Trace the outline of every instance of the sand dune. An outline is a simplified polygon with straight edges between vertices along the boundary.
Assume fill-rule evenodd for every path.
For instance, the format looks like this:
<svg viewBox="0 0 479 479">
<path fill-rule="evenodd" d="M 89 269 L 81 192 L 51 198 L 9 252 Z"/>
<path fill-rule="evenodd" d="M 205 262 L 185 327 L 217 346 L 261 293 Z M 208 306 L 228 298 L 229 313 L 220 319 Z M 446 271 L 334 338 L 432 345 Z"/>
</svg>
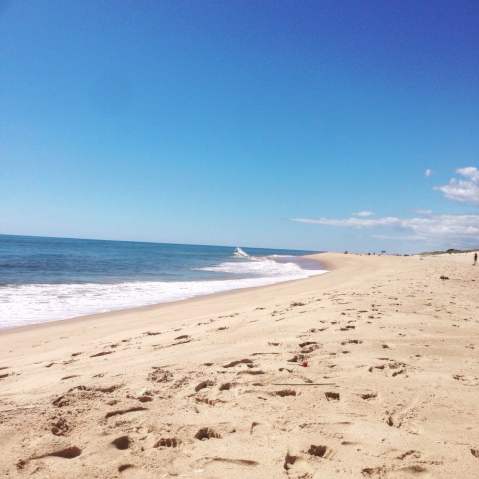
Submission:
<svg viewBox="0 0 479 479">
<path fill-rule="evenodd" d="M 0 477 L 71 478 L 356 478 L 474 478 L 479 476 L 479 267 L 472 267 L 472 255 L 390 257 L 326 254 L 317 256 L 332 271 L 322 276 L 261 288 L 210 296 L 178 303 L 3 331 L 0 335 Z"/>
</svg>

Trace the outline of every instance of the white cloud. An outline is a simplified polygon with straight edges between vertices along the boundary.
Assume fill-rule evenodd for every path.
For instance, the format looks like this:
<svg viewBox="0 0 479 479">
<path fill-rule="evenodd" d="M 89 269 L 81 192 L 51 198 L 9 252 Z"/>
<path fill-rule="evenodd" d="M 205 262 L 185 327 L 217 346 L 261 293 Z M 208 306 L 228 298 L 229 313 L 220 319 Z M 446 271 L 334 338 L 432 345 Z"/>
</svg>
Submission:
<svg viewBox="0 0 479 479">
<path fill-rule="evenodd" d="M 420 236 L 414 235 L 391 235 L 377 234 L 373 234 L 372 237 L 377 239 L 386 240 L 392 240 L 399 241 L 397 240 L 406 241 L 424 241 L 424 238 Z"/>
<path fill-rule="evenodd" d="M 358 229 L 369 228 L 385 228 L 391 230 L 396 235 L 382 235 L 382 239 L 393 238 L 407 240 L 437 241 L 462 246 L 479 243 L 479 215 L 431 215 L 424 217 L 417 217 L 405 218 L 393 217 L 371 218 L 359 218 L 353 217 L 340 219 L 322 218 L 294 218 L 293 221 L 302 223 L 354 228 Z"/>
<path fill-rule="evenodd" d="M 426 209 L 416 209 L 416 216 L 405 218 L 393 216 L 377 217 L 370 211 L 359 211 L 346 218 L 291 218 L 294 222 L 358 229 L 372 229 L 372 237 L 385 240 L 420 241 L 457 247 L 476 247 L 479 243 L 479 214 L 433 214 L 432 210 Z M 472 166 L 456 169 L 459 179 L 453 178 L 445 185 L 434 187 L 441 192 L 448 198 L 457 201 L 473 204 L 479 204 L 479 168 Z M 430 177 L 434 173 L 430 168 L 424 171 L 425 177 Z"/>
<path fill-rule="evenodd" d="M 317 224 L 333 226 L 340 226 L 355 227 L 359 228 L 366 227 L 390 225 L 396 224 L 400 219 L 392 217 L 376 218 L 363 218 L 351 217 L 349 218 L 341 219 L 319 218 L 316 219 L 312 218 L 293 218 L 292 220 L 300 223 Z"/>
<path fill-rule="evenodd" d="M 465 177 L 469 177 L 472 181 L 477 182 L 479 182 L 479 170 L 475 167 L 463 167 L 465 168 L 460 168 L 456 170 L 457 173 Z"/>
<path fill-rule="evenodd" d="M 479 169 L 475 167 L 464 167 L 456 170 L 456 173 L 466 179 L 451 178 L 448 184 L 436 187 L 434 188 L 440 191 L 444 194 L 446 198 L 457 201 L 474 204 L 479 204 Z"/>
<path fill-rule="evenodd" d="M 353 212 L 353 216 L 362 217 L 366 217 L 373 216 L 374 214 L 373 212 L 369 211 L 365 210 L 367 211 L 361 211 L 354 213 Z"/>
<path fill-rule="evenodd" d="M 415 212 L 420 215 L 423 215 L 428 216 L 432 214 L 432 210 L 428 209 L 416 209 Z"/>
</svg>

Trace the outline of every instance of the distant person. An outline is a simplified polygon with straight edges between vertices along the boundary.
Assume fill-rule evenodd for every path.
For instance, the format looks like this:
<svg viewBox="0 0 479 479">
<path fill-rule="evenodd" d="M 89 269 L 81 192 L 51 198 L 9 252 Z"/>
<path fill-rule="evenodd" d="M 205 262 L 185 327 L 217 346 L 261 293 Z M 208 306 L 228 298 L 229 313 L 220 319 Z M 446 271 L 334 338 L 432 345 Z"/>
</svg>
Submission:
<svg viewBox="0 0 479 479">
<path fill-rule="evenodd" d="M 477 252 L 475 252 L 474 257 L 474 261 L 473 265 L 475 266 L 477 264 L 478 256 Z"/>
</svg>

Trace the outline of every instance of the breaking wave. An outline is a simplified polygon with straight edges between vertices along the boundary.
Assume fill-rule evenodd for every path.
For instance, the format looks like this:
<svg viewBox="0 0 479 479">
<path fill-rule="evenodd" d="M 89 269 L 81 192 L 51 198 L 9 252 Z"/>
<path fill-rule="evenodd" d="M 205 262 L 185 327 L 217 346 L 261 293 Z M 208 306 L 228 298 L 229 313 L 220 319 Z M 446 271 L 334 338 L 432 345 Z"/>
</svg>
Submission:
<svg viewBox="0 0 479 479">
<path fill-rule="evenodd" d="M 5 284 L 0 287 L 0 328 L 11 327 L 70 318 L 85 315 L 182 300 L 203 295 L 237 289 L 261 286 L 292 280 L 305 278 L 326 272 L 319 269 L 304 269 L 301 265 L 301 260 L 296 257 L 279 255 L 261 257 L 251 256 L 241 248 L 236 248 L 230 260 L 208 266 L 191 269 L 210 273 L 210 279 L 193 280 L 175 281 L 126 281 L 115 283 L 98 283 L 88 282 L 84 283 L 40 284 Z"/>
</svg>

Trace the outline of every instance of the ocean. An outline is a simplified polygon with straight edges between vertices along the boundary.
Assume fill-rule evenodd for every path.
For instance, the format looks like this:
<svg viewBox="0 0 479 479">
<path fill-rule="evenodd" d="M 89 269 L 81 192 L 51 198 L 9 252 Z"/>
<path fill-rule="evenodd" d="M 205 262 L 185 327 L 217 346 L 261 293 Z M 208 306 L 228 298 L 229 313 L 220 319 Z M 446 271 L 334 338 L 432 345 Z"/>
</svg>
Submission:
<svg viewBox="0 0 479 479">
<path fill-rule="evenodd" d="M 117 241 L 0 235 L 0 329 L 134 307 L 174 301 L 222 291 L 265 285 L 317 275 L 325 272 L 317 262 L 300 257 L 314 252 L 307 251 L 237 247 Z"/>
</svg>

